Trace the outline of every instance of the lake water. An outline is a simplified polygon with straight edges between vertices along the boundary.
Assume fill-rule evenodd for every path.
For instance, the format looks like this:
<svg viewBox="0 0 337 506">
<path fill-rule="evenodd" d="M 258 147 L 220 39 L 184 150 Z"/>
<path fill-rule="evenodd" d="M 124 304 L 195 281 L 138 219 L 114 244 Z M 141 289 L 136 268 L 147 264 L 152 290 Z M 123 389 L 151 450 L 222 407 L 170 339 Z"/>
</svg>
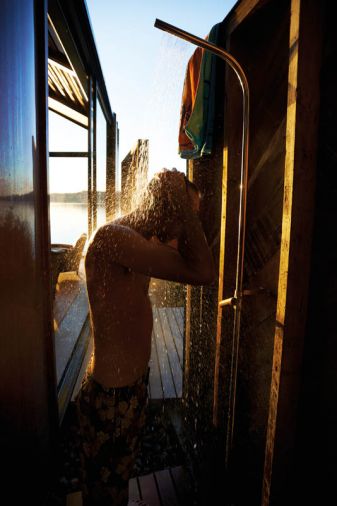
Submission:
<svg viewBox="0 0 337 506">
<path fill-rule="evenodd" d="M 74 203 L 61 203 L 51 202 L 50 207 L 51 243 L 61 243 L 74 244 L 81 234 L 84 233 L 88 234 L 88 213 L 86 204 Z M 98 226 L 106 222 L 105 213 L 105 206 L 98 206 L 97 213 L 97 220 Z"/>
</svg>

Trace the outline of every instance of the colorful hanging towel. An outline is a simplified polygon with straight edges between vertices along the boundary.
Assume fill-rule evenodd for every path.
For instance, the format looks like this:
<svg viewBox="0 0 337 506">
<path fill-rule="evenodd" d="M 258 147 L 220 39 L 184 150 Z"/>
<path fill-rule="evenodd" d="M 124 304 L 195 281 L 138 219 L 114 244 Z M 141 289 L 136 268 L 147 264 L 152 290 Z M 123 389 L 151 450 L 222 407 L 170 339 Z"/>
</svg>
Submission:
<svg viewBox="0 0 337 506">
<path fill-rule="evenodd" d="M 189 159 L 199 158 L 205 155 L 211 154 L 213 141 L 215 98 L 216 68 L 216 55 L 213 54 L 206 50 L 202 50 L 200 68 L 199 73 L 197 66 L 198 60 L 195 52 L 189 62 L 185 79 L 181 111 L 181 119 L 179 141 L 179 153 L 182 158 Z M 211 30 L 207 38 L 211 42 L 217 44 L 220 24 L 216 24 Z M 196 83 L 196 74 L 199 74 L 197 80 L 197 87 L 194 100 L 193 101 L 192 87 L 192 83 Z M 187 98 L 187 105 L 183 100 Z M 185 133 L 185 138 L 183 137 L 181 132 Z M 190 142 L 186 141 L 186 138 L 190 140 Z M 188 92 L 191 87 L 191 93 Z"/>
<path fill-rule="evenodd" d="M 184 83 L 181 108 L 179 135 L 179 153 L 184 158 L 183 154 L 187 155 L 194 152 L 194 146 L 192 142 L 185 132 L 185 128 L 193 110 L 199 79 L 201 63 L 203 52 L 202 48 L 198 47 L 193 54 L 188 63 Z"/>
</svg>

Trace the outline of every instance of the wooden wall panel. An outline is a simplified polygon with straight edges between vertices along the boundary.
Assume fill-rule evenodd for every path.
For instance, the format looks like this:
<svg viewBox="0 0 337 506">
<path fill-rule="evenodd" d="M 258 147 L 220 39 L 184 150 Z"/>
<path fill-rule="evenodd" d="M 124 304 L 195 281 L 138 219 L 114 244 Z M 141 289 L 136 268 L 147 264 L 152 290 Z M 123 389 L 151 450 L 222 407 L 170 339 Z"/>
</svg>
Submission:
<svg viewBox="0 0 337 506">
<path fill-rule="evenodd" d="M 289 21 L 289 1 L 276 2 L 262 2 L 232 32 L 228 40 L 229 51 L 238 59 L 247 75 L 251 97 L 249 164 L 244 289 L 253 289 L 262 286 L 267 289 L 263 294 L 244 298 L 240 338 L 233 448 L 228 439 L 226 451 L 228 456 L 227 483 L 229 497 L 238 504 L 260 504 L 264 457 L 265 437 L 268 415 L 269 393 L 272 364 L 281 225 L 285 147 L 285 119 L 287 88 L 287 64 Z M 224 298 L 233 295 L 236 265 L 238 207 L 242 122 L 241 91 L 235 77 L 228 74 L 225 122 L 226 136 L 225 143 L 228 147 L 226 229 L 224 255 Z M 230 384 L 228 380 L 230 357 L 232 350 L 232 308 L 225 308 L 222 312 L 222 335 L 220 368 L 218 419 L 227 433 L 226 420 Z"/>
</svg>

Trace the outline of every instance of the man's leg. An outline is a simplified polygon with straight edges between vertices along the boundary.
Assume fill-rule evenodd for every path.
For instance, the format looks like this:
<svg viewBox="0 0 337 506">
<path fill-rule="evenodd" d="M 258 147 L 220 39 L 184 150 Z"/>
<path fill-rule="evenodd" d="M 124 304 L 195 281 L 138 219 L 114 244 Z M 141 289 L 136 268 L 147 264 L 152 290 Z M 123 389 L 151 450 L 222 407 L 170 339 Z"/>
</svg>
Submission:
<svg viewBox="0 0 337 506">
<path fill-rule="evenodd" d="M 89 376 L 84 384 L 76 400 L 79 416 L 81 434 L 82 438 L 81 451 L 84 470 L 84 485 L 83 490 L 84 504 L 114 505 L 123 506 L 128 504 L 128 484 L 140 446 L 141 438 L 146 416 L 148 372 L 133 385 L 114 389 L 105 389 Z"/>
</svg>

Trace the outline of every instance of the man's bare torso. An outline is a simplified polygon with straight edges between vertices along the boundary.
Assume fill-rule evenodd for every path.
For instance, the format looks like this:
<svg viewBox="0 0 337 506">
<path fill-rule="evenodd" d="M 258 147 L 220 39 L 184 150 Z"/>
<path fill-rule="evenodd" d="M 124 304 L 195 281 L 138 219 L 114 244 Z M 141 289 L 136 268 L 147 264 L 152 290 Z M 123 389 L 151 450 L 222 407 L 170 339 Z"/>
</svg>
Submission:
<svg viewBox="0 0 337 506">
<path fill-rule="evenodd" d="M 148 294 L 150 276 L 182 283 L 197 284 L 211 283 L 214 278 L 214 263 L 197 212 L 199 208 L 199 196 L 194 190 L 188 191 L 183 173 L 165 171 L 151 181 L 160 186 L 152 188 L 149 199 L 144 201 L 137 209 L 126 216 L 103 226 L 98 230 L 89 247 L 86 259 L 86 272 L 95 348 L 93 377 L 105 387 L 118 387 L 132 384 L 146 372 L 151 353 L 152 310 Z M 165 207 L 161 204 L 165 196 Z"/>
<path fill-rule="evenodd" d="M 153 321 L 151 305 L 148 294 L 148 289 L 150 278 L 110 261 L 106 256 L 105 252 L 96 248 L 93 252 L 88 252 L 86 260 L 86 268 L 87 284 L 90 306 L 95 350 L 93 376 L 98 382 L 107 387 L 118 387 L 132 384 L 146 371 L 150 357 L 151 347 L 151 337 Z"/>
</svg>

